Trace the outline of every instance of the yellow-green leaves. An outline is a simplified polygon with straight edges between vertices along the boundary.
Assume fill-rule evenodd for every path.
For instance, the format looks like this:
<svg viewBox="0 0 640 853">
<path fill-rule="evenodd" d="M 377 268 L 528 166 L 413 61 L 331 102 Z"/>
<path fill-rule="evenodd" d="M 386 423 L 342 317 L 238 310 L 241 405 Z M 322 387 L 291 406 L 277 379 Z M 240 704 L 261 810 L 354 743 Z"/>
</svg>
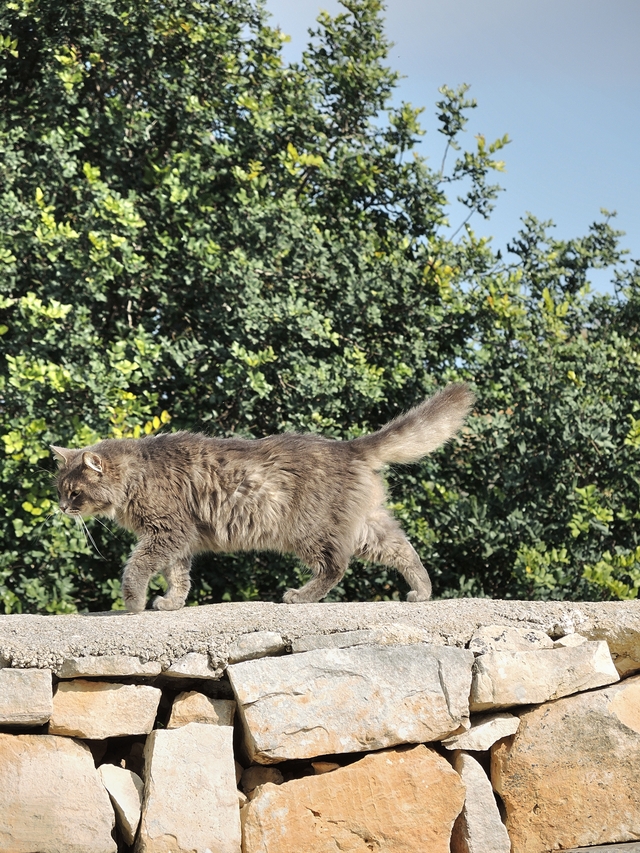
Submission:
<svg viewBox="0 0 640 853">
<path fill-rule="evenodd" d="M 254 352 L 249 351 L 244 347 L 233 341 L 230 350 L 231 354 L 248 368 L 246 371 L 246 381 L 250 388 L 261 398 L 267 396 L 273 387 L 266 379 L 264 373 L 259 368 L 268 363 L 276 361 L 277 357 L 271 345 L 260 351 Z"/>
<path fill-rule="evenodd" d="M 0 33 L 0 53 L 6 53 L 15 58 L 19 58 L 18 43 L 18 38 L 12 38 L 8 35 L 4 36 Z"/>
<path fill-rule="evenodd" d="M 299 152 L 293 144 L 289 142 L 286 149 L 281 158 L 286 170 L 292 175 L 297 176 L 301 175 L 306 169 L 322 166 L 323 162 L 322 156 L 306 152 Z"/>
<path fill-rule="evenodd" d="M 616 599 L 637 599 L 640 588 L 640 546 L 632 550 L 625 549 L 616 553 L 605 551 L 599 561 L 593 565 L 586 565 L 583 572 L 584 578 Z"/>
<path fill-rule="evenodd" d="M 579 500 L 579 508 L 573 515 L 569 524 L 571 535 L 575 538 L 589 531 L 592 526 L 603 532 L 607 533 L 610 525 L 614 518 L 614 512 L 602 502 L 602 498 L 599 494 L 596 486 L 592 484 L 582 488 L 575 488 L 575 493 Z"/>
<path fill-rule="evenodd" d="M 54 54 L 54 58 L 61 67 L 56 73 L 58 77 L 62 82 L 64 87 L 67 92 L 72 92 L 75 86 L 81 82 L 86 73 L 78 50 L 72 46 L 62 45 L 58 48 L 58 52 Z"/>
<path fill-rule="evenodd" d="M 640 449 L 640 419 L 636 419 L 633 415 L 629 414 L 628 418 L 630 422 L 630 428 L 624 440 L 624 444 L 635 449 Z"/>
</svg>

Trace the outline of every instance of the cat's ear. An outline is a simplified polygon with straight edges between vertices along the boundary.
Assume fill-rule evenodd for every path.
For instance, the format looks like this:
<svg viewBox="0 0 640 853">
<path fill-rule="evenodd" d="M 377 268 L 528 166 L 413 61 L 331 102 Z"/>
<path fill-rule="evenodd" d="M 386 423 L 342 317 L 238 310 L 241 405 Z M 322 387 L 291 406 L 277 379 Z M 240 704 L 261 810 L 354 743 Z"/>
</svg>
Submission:
<svg viewBox="0 0 640 853">
<path fill-rule="evenodd" d="M 58 446 L 50 445 L 50 448 L 56 459 L 61 466 L 68 463 L 71 456 L 74 451 L 64 448 Z"/>
<path fill-rule="evenodd" d="M 82 456 L 83 465 L 98 473 L 103 474 L 103 466 L 101 457 L 97 454 L 89 451 L 85 451 Z"/>
</svg>

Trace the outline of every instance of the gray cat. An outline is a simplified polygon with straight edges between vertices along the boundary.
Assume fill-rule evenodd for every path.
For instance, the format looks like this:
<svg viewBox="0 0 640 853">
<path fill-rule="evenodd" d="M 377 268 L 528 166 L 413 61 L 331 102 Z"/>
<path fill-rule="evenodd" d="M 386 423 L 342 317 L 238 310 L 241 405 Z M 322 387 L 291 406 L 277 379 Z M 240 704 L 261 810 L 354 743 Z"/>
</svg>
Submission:
<svg viewBox="0 0 640 853">
<path fill-rule="evenodd" d="M 299 589 L 288 590 L 282 599 L 288 603 L 317 602 L 343 577 L 352 556 L 397 568 L 411 586 L 407 601 L 425 601 L 431 596 L 431 581 L 418 556 L 385 504 L 385 490 L 379 471 L 385 464 L 415 462 L 453 436 L 460 428 L 475 398 L 465 384 L 453 384 L 372 434 L 341 442 L 313 435 L 283 434 L 256 440 L 212 438 L 183 431 L 132 440 L 105 440 L 81 450 L 51 447 L 60 464 L 57 482 L 60 509 L 70 517 L 106 516 L 137 535 L 139 540 L 126 564 L 121 585 L 126 609 L 135 613 L 145 609 L 148 581 L 161 572 L 169 585 L 165 595 L 154 598 L 152 608 L 172 611 L 183 607 L 190 588 L 190 567 L 193 554 L 208 551 L 268 550 L 297 555 L 312 571 L 311 580 Z"/>
</svg>

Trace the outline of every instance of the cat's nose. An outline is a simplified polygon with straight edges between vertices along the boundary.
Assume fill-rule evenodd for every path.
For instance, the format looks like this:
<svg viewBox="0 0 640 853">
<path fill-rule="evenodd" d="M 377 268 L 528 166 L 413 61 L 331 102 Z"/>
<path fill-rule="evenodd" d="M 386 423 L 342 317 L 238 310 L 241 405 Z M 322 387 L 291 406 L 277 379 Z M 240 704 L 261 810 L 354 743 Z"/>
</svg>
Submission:
<svg viewBox="0 0 640 853">
<path fill-rule="evenodd" d="M 62 498 L 59 502 L 59 506 L 62 511 L 64 512 L 68 509 L 69 505 L 68 501 Z"/>
</svg>

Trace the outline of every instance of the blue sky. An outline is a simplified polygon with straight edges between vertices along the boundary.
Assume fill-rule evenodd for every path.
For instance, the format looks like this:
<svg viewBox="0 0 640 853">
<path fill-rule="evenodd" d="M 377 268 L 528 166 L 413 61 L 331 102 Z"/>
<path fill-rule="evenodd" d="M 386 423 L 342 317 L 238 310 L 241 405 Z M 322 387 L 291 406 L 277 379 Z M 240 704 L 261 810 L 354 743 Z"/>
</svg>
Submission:
<svg viewBox="0 0 640 853">
<path fill-rule="evenodd" d="M 439 85 L 471 84 L 468 95 L 476 99 L 479 107 L 471 112 L 465 142 L 471 147 L 475 133 L 483 133 L 489 142 L 507 132 L 512 141 L 499 155 L 506 163 L 506 172 L 498 178 L 504 188 L 488 223 L 476 216 L 470 224 L 478 234 L 493 237 L 493 246 L 504 249 L 508 240 L 517 233 L 521 218 L 528 210 L 540 219 L 554 219 L 556 236 L 563 238 L 583 236 L 603 208 L 618 212 L 614 225 L 627 233 L 621 240 L 633 258 L 640 258 L 640 0 L 398 0 L 388 0 L 385 14 L 387 35 L 393 43 L 388 63 L 403 75 L 395 98 L 426 108 L 420 119 L 427 132 L 419 149 L 435 165 L 441 161 L 444 139 L 437 131 L 435 108 Z M 321 8 L 335 15 L 341 8 L 336 0 L 266 0 L 272 23 L 292 37 L 284 47 L 285 60 L 297 60 L 308 40 L 308 32 Z M 606 272 L 592 275 L 594 289 L 608 291 Z M 461 218 L 453 208 L 450 217 L 454 229 Z"/>
</svg>

